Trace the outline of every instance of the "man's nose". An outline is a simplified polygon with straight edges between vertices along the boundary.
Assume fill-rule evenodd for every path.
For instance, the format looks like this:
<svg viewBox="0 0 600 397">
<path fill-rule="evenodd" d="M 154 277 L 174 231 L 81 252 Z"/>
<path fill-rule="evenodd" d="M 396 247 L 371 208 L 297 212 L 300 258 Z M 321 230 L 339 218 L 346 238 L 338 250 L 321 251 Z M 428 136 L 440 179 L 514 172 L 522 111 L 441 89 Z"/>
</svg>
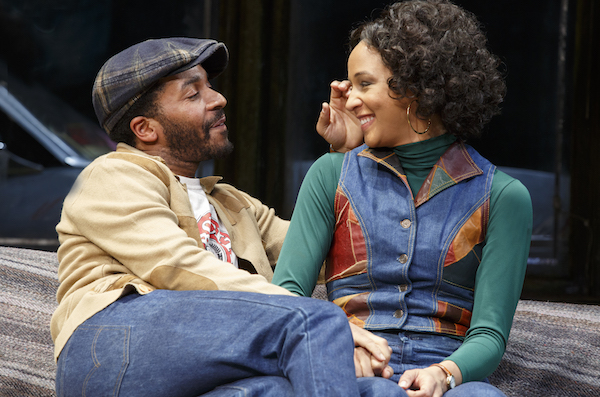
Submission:
<svg viewBox="0 0 600 397">
<path fill-rule="evenodd" d="M 210 100 L 209 105 L 209 109 L 218 109 L 223 108 L 226 106 L 227 102 L 226 98 L 220 92 L 213 90 L 213 95 Z"/>
</svg>

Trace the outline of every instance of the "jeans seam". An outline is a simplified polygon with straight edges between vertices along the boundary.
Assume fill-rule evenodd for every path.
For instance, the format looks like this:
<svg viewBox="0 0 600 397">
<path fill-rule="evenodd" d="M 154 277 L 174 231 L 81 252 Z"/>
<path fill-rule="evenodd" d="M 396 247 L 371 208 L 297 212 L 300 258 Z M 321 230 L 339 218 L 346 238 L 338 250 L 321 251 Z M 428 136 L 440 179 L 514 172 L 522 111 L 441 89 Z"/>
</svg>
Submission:
<svg viewBox="0 0 600 397">
<path fill-rule="evenodd" d="M 98 328 L 91 345 L 91 352 L 90 350 L 92 361 L 94 364 L 94 366 L 87 375 L 85 379 L 82 384 L 82 396 L 86 397 L 86 386 L 89 380 L 94 373 L 100 365 L 99 364 L 96 358 L 95 352 L 95 348 L 97 340 L 104 327 L 100 326 Z"/>
<path fill-rule="evenodd" d="M 311 341 L 309 329 L 310 329 L 308 322 L 309 318 L 308 314 L 305 312 L 303 308 L 297 308 L 295 311 L 301 315 L 303 319 L 302 323 L 307 340 L 308 360 L 308 365 L 311 376 L 312 389 L 317 391 L 317 385 L 313 382 L 315 382 L 314 371 L 314 366 L 312 360 Z"/>
<path fill-rule="evenodd" d="M 122 362 L 121 369 L 117 378 L 117 382 L 115 384 L 114 393 L 113 393 L 115 397 L 119 395 L 120 388 L 123 381 L 123 378 L 129 364 L 129 342 L 130 334 L 131 326 L 127 326 L 122 329 L 125 334 L 123 340 L 123 358 Z"/>
<path fill-rule="evenodd" d="M 57 396 L 60 397 L 64 395 L 64 381 L 66 362 L 70 346 L 68 343 L 60 354 L 65 354 L 64 355 L 64 360 L 61 360 L 60 365 L 61 363 L 61 368 L 60 379 L 57 384 L 56 387 Z"/>
<path fill-rule="evenodd" d="M 89 380 L 96 371 L 101 365 L 96 356 L 96 344 L 99 337 L 103 330 L 107 328 L 113 328 L 120 329 L 125 333 L 123 339 L 123 359 L 121 364 L 121 368 L 118 374 L 113 391 L 113 396 L 118 397 L 123 380 L 123 377 L 129 363 L 129 347 L 128 349 L 129 344 L 130 332 L 128 332 L 131 327 L 127 326 L 82 326 L 79 328 L 98 328 L 91 345 L 91 356 L 94 366 L 87 375 L 82 385 L 82 396 L 86 396 L 86 386 Z M 64 370 L 62 376 L 64 376 Z"/>
</svg>

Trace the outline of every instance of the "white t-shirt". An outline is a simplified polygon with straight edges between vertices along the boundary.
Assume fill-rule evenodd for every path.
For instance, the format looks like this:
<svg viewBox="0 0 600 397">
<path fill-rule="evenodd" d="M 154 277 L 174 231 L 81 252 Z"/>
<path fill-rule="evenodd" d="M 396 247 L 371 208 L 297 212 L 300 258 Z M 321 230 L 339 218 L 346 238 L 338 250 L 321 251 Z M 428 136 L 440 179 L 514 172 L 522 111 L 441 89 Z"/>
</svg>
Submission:
<svg viewBox="0 0 600 397">
<path fill-rule="evenodd" d="M 191 178 L 179 176 L 180 181 L 187 186 L 188 193 L 191 204 L 198 226 L 202 242 L 204 243 L 206 250 L 212 253 L 219 259 L 230 263 L 238 267 L 238 261 L 236 256 L 231 247 L 231 240 L 225 227 L 220 221 L 214 207 L 210 204 L 198 178 Z"/>
</svg>

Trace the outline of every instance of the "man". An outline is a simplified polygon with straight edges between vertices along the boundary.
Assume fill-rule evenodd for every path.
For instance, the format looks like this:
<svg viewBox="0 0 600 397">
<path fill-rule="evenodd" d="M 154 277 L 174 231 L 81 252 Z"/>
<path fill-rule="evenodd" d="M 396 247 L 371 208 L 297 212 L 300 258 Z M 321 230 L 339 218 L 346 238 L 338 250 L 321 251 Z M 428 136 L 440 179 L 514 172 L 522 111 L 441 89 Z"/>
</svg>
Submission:
<svg viewBox="0 0 600 397">
<path fill-rule="evenodd" d="M 117 151 L 98 158 L 82 172 L 64 204 L 61 220 L 57 227 L 60 241 L 58 306 L 51 323 L 57 361 L 57 396 L 83 395 L 164 396 L 232 395 L 265 396 L 353 396 L 370 393 L 377 389 L 371 381 L 357 383 L 353 372 L 352 337 L 345 315 L 332 303 L 297 297 L 269 282 L 288 226 L 261 202 L 230 186 L 217 183 L 220 177 L 194 178 L 199 162 L 231 153 L 224 113 L 226 99 L 212 88 L 209 81 L 225 69 L 229 57 L 225 46 L 215 41 L 186 38 L 147 40 L 127 49 L 108 60 L 98 74 L 93 89 L 93 104 L 100 124 L 118 144 Z M 375 367 L 384 368 L 390 355 L 386 344 L 366 332 L 353 327 L 355 342 L 376 356 Z"/>
</svg>

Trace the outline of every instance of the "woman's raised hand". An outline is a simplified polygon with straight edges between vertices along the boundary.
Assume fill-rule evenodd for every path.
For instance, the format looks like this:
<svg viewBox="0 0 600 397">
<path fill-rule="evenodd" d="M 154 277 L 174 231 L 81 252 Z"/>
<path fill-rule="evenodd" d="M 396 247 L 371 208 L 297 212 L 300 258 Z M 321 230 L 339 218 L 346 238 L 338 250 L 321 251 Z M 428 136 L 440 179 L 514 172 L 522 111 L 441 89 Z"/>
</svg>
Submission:
<svg viewBox="0 0 600 397">
<path fill-rule="evenodd" d="M 363 143 L 363 135 L 359 121 L 352 111 L 346 109 L 346 103 L 352 86 L 348 80 L 342 81 L 334 81 L 330 84 L 331 90 L 330 99 L 329 103 L 323 103 L 322 107 L 316 127 L 318 133 L 328 142 L 335 151 L 344 152 L 351 150 Z"/>
</svg>

